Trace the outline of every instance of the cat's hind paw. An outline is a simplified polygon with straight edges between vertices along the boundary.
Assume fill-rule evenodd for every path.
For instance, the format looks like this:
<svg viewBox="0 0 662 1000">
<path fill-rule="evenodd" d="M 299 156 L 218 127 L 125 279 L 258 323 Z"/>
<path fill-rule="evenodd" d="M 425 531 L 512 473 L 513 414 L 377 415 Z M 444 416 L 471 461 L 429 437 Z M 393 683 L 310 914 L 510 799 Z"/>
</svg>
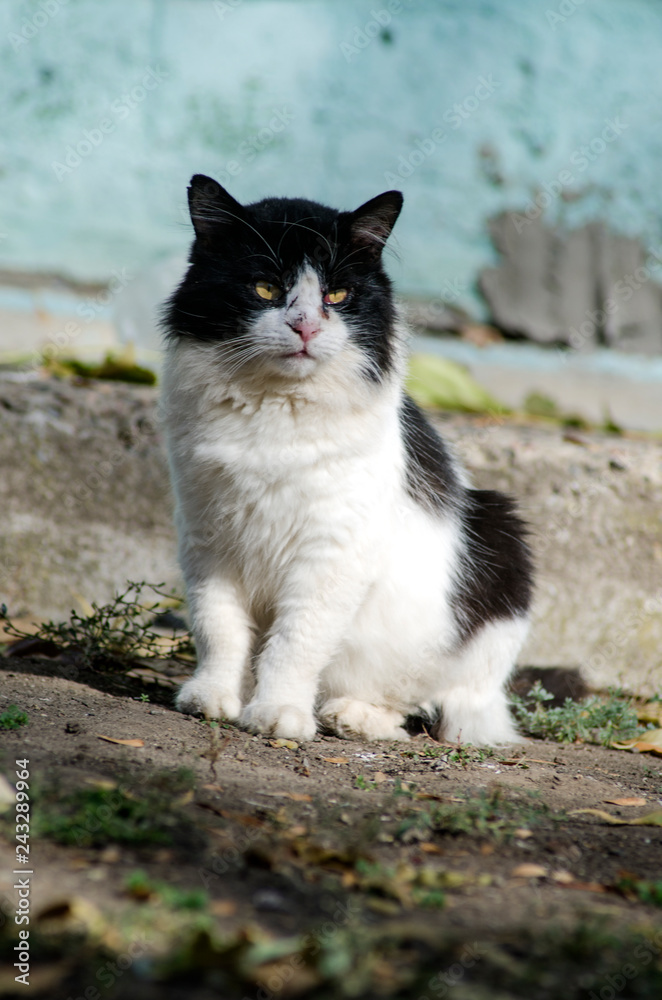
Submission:
<svg viewBox="0 0 662 1000">
<path fill-rule="evenodd" d="M 267 734 L 281 738 L 285 738 L 306 741 L 314 739 L 316 732 L 316 724 L 313 714 L 293 705 L 280 705 L 255 701 L 248 704 L 241 713 L 240 724 L 252 732 Z"/>
<path fill-rule="evenodd" d="M 200 715 L 210 719 L 223 719 L 234 722 L 238 721 L 241 711 L 241 701 L 239 697 L 223 688 L 216 686 L 212 680 L 198 677 L 193 677 L 183 684 L 176 698 L 176 708 L 185 714 Z"/>
<path fill-rule="evenodd" d="M 346 738 L 359 738 L 367 740 L 409 741 L 409 736 L 402 727 L 403 715 L 398 711 L 345 697 L 328 700 L 322 707 L 319 714 L 322 722 L 340 736 Z"/>
</svg>

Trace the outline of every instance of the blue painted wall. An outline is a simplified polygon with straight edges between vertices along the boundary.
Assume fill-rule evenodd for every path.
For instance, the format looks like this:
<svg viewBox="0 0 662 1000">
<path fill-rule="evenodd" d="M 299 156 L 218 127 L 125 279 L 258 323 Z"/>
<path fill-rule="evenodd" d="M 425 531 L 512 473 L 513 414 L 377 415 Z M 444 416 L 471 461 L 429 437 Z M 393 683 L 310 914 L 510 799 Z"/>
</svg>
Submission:
<svg viewBox="0 0 662 1000">
<path fill-rule="evenodd" d="M 190 234 L 185 215 L 185 187 L 192 172 L 207 172 L 226 182 L 238 199 L 252 200 L 268 194 L 305 195 L 348 209 L 388 187 L 399 186 L 405 193 L 405 212 L 397 228 L 399 258 L 389 264 L 401 290 L 451 298 L 480 312 L 472 287 L 479 269 L 494 259 L 485 219 L 503 208 L 546 212 L 571 224 L 601 216 L 619 229 L 658 246 L 661 234 L 662 100 L 662 5 L 655 0 L 211 0 L 2 0 L 0 16 L 0 268 L 59 271 L 83 278 L 106 277 L 115 269 L 137 268 L 186 247 Z"/>
</svg>

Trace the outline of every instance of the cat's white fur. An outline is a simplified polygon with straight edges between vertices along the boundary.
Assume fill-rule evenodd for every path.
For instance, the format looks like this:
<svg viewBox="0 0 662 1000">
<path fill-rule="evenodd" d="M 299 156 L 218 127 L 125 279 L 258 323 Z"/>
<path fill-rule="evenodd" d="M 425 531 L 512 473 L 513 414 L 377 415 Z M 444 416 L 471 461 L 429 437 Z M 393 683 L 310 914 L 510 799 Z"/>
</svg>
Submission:
<svg viewBox="0 0 662 1000">
<path fill-rule="evenodd" d="M 392 375 L 380 382 L 365 378 L 366 354 L 353 344 L 339 311 L 324 307 L 317 274 L 307 266 L 280 308 L 265 310 L 246 339 L 225 346 L 178 338 L 167 347 L 163 403 L 175 497 L 180 560 L 186 582 L 199 663 L 194 677 L 184 684 L 177 699 L 180 710 L 236 720 L 252 730 L 306 741 L 316 734 L 316 716 L 340 735 L 404 740 L 403 716 L 425 706 L 443 705 L 446 736 L 481 745 L 517 740 L 503 689 L 527 630 L 526 618 L 488 623 L 465 646 L 460 646 L 449 601 L 464 539 L 454 516 L 427 513 L 405 490 L 405 457 L 398 419 L 408 332 L 398 326 Z M 305 345 L 295 328 L 303 322 L 319 330 Z"/>
</svg>

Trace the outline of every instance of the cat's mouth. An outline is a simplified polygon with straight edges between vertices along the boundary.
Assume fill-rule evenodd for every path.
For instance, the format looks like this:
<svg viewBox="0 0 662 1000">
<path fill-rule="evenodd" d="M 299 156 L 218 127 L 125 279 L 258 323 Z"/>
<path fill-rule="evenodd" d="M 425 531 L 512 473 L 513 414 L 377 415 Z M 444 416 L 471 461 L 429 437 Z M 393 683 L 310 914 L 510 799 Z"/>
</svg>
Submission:
<svg viewBox="0 0 662 1000">
<path fill-rule="evenodd" d="M 306 347 L 304 347 L 297 352 L 292 352 L 285 355 L 286 358 L 312 358 L 312 355 L 308 351 Z"/>
</svg>

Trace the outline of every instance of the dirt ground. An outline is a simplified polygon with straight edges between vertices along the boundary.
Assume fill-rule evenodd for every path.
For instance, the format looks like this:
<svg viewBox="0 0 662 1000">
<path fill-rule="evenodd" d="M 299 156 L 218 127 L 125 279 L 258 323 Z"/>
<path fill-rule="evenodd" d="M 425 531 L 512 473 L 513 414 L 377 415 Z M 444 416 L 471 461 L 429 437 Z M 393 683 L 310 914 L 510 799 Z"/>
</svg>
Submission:
<svg viewBox="0 0 662 1000">
<path fill-rule="evenodd" d="M 562 745 L 535 740 L 489 752 L 441 746 L 423 734 L 404 744 L 362 743 L 324 736 L 303 745 L 280 745 L 229 726 L 217 728 L 172 710 L 172 688 L 114 675 L 77 673 L 69 680 L 57 660 L 12 658 L 1 662 L 1 709 L 13 703 L 29 713 L 28 725 L 0 734 L 1 770 L 15 784 L 15 761 L 28 758 L 33 801 L 63 801 L 75 788 L 126 788 L 135 800 L 150 793 L 155 811 L 174 817 L 169 843 L 139 845 L 103 836 L 106 814 L 100 808 L 76 843 L 64 844 L 34 834 L 31 846 L 31 987 L 16 986 L 10 960 L 0 971 L 0 994 L 94 1000 L 118 997 L 160 998 L 399 997 L 428 1000 L 450 994 L 455 998 L 660 997 L 662 988 L 660 912 L 627 886 L 639 880 L 660 880 L 662 833 L 660 826 L 610 826 L 591 814 L 570 815 L 574 809 L 597 808 L 624 819 L 651 813 L 662 801 L 662 759 L 584 744 Z M 5 826 L 0 842 L 4 959 L 12 952 L 16 900 L 13 828 Z M 475 829 L 446 827 L 434 810 L 464 815 L 468 801 L 484 803 Z M 197 909 L 181 904 L 185 893 L 207 892 Z M 137 747 L 108 742 L 99 736 L 144 742 Z M 646 801 L 638 806 L 609 803 L 630 798 Z M 162 886 L 180 891 L 175 900 Z"/>
</svg>

